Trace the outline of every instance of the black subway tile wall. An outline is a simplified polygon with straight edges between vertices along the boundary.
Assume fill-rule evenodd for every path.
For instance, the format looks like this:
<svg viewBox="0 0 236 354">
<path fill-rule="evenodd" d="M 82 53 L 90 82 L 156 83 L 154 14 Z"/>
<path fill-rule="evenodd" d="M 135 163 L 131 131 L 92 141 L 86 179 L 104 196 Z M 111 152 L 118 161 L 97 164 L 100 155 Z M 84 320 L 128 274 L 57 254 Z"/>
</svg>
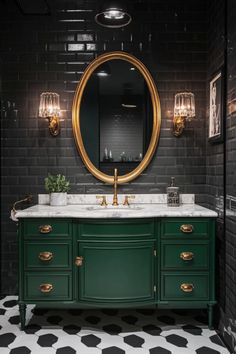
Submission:
<svg viewBox="0 0 236 354">
<path fill-rule="evenodd" d="M 176 177 L 176 181 L 183 193 L 196 193 L 197 202 L 205 203 L 206 166 L 205 155 L 206 62 L 207 48 L 207 16 L 205 0 L 191 1 L 184 0 L 132 1 L 133 15 L 133 22 L 124 29 L 105 29 L 95 24 L 94 17 L 97 0 L 75 1 L 48 0 L 50 14 L 42 15 L 24 15 L 13 0 L 1 2 L 1 53 L 2 151 L 3 155 L 2 172 L 2 293 L 7 294 L 17 293 L 17 241 L 16 226 L 9 218 L 9 212 L 14 201 L 29 193 L 34 195 L 34 203 L 38 193 L 44 193 L 44 178 L 48 172 L 65 174 L 72 183 L 71 193 L 111 193 L 112 187 L 101 183 L 88 173 L 79 156 L 72 133 L 71 114 L 72 101 L 76 86 L 86 66 L 98 55 L 108 51 L 121 50 L 127 51 L 142 60 L 152 73 L 160 95 L 162 114 L 162 122 L 160 142 L 155 155 L 150 165 L 142 175 L 130 184 L 120 187 L 120 191 L 139 193 L 164 193 L 172 175 Z M 172 135 L 172 120 L 174 100 L 174 93 L 187 90 L 194 92 L 196 99 L 196 119 L 188 124 L 182 137 L 178 139 Z M 39 96 L 41 92 L 50 90 L 60 94 L 63 121 L 61 133 L 57 138 L 50 137 L 47 126 L 48 121 L 38 117 Z"/>
</svg>

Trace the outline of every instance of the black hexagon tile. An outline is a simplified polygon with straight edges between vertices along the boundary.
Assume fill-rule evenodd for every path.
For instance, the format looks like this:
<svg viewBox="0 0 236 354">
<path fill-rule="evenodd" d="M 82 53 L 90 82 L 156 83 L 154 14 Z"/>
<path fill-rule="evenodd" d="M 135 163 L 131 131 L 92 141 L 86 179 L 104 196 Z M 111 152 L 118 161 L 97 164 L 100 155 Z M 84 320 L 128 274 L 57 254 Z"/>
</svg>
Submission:
<svg viewBox="0 0 236 354">
<path fill-rule="evenodd" d="M 13 349 L 12 348 L 9 354 L 30 354 L 31 352 L 31 351 L 28 347 L 24 346 L 20 346 L 22 347 L 18 347 Z"/>
<path fill-rule="evenodd" d="M 101 341 L 101 339 L 96 336 L 92 334 L 91 335 L 87 335 L 82 337 L 80 341 L 88 347 L 96 347 Z"/>
<path fill-rule="evenodd" d="M 111 335 L 117 335 L 122 332 L 122 328 L 119 326 L 115 324 L 111 324 L 103 326 L 103 330 Z"/>
<path fill-rule="evenodd" d="M 161 334 L 162 330 L 161 328 L 156 326 L 157 325 L 149 324 L 144 326 L 143 327 L 143 331 L 153 336 L 159 336 Z"/>
<path fill-rule="evenodd" d="M 56 350 L 56 354 L 76 354 L 76 350 L 69 346 L 65 346 L 67 347 L 63 347 L 59 348 Z"/>
<path fill-rule="evenodd" d="M 199 348 L 196 351 L 197 354 L 221 354 L 221 352 L 216 350 L 209 347 L 204 346 Z"/>
<path fill-rule="evenodd" d="M 16 335 L 13 333 L 5 333 L 0 335 L 0 347 L 8 347 L 9 345 L 9 344 L 13 343 L 16 338 Z"/>
<path fill-rule="evenodd" d="M 148 351 L 150 351 L 150 354 L 172 354 L 172 352 L 162 347 L 159 346 L 157 347 L 152 348 Z"/>
<path fill-rule="evenodd" d="M 78 333 L 79 331 L 80 333 L 81 327 L 78 326 L 74 324 L 69 324 L 71 325 L 67 325 L 63 327 L 63 331 L 64 331 L 68 334 L 73 335 Z"/>
<path fill-rule="evenodd" d="M 119 348 L 115 346 L 111 346 L 113 347 L 109 347 L 102 350 L 102 354 L 126 354 L 126 352 L 122 349 Z"/>
<path fill-rule="evenodd" d="M 202 335 L 202 329 L 199 327 L 192 325 L 189 324 L 182 326 L 182 328 L 184 331 L 189 333 L 193 335 Z"/>
<path fill-rule="evenodd" d="M 50 347 L 55 343 L 58 341 L 58 337 L 52 334 L 46 334 L 44 335 L 40 335 L 37 342 L 41 347 Z"/>
<path fill-rule="evenodd" d="M 129 335 L 125 337 L 124 338 L 124 342 L 129 345 L 133 347 L 139 348 L 137 347 L 142 347 L 142 346 L 144 343 L 144 339 L 138 336 L 133 334 L 134 335 Z"/>
<path fill-rule="evenodd" d="M 169 335 L 165 337 L 167 342 L 168 342 L 178 347 L 187 347 L 188 341 L 187 339 L 181 336 L 174 334 L 170 334 L 172 335 Z"/>
</svg>

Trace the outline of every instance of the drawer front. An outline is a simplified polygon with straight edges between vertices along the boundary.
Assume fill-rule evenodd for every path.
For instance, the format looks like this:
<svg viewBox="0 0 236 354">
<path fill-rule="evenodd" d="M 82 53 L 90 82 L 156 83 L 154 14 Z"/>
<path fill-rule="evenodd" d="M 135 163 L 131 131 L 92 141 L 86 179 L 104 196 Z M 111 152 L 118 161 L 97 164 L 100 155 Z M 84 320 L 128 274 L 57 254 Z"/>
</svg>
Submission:
<svg viewBox="0 0 236 354">
<path fill-rule="evenodd" d="M 126 220 L 122 219 L 122 221 L 112 220 L 106 220 L 104 221 L 98 220 L 86 222 L 86 220 L 81 221 L 79 227 L 79 231 L 80 239 L 88 238 L 99 239 L 105 238 L 106 239 L 110 237 L 115 238 L 113 237 L 120 238 L 145 238 L 145 239 L 149 238 L 153 238 L 154 234 L 154 220 L 146 219 L 145 220 L 141 219 Z"/>
<path fill-rule="evenodd" d="M 186 274 L 180 273 L 179 274 L 175 273 L 162 273 L 161 280 L 161 300 L 183 300 L 187 301 L 202 300 L 207 300 L 209 297 L 209 278 L 208 273 L 190 273 Z"/>
<path fill-rule="evenodd" d="M 71 225 L 70 221 L 66 221 L 58 219 L 50 219 L 38 218 L 40 219 L 28 220 L 24 220 L 24 228 L 23 232 L 25 237 L 27 238 L 36 237 L 45 238 L 54 236 L 61 237 L 67 237 L 71 235 Z"/>
<path fill-rule="evenodd" d="M 161 263 L 162 269 L 182 269 L 180 270 L 202 269 L 207 270 L 209 266 L 209 246 L 207 242 L 204 244 L 198 244 L 191 242 L 187 243 L 185 242 L 171 243 L 163 242 L 161 248 Z"/>
<path fill-rule="evenodd" d="M 25 269 L 42 268 L 71 268 L 72 258 L 72 254 L 71 256 L 72 250 L 71 243 L 58 241 L 57 243 L 46 242 L 26 242 L 24 248 Z"/>
<path fill-rule="evenodd" d="M 161 225 L 162 235 L 163 237 L 174 238 L 178 237 L 182 238 L 203 237 L 208 237 L 209 235 L 209 221 L 206 219 L 198 219 L 200 220 L 186 218 L 183 218 L 179 219 L 173 219 L 166 221 L 162 221 Z"/>
<path fill-rule="evenodd" d="M 72 300 L 72 283 L 71 274 L 67 273 L 56 273 L 43 272 L 39 273 L 26 273 L 24 281 L 24 300 L 44 300 L 48 301 L 61 300 Z"/>
</svg>

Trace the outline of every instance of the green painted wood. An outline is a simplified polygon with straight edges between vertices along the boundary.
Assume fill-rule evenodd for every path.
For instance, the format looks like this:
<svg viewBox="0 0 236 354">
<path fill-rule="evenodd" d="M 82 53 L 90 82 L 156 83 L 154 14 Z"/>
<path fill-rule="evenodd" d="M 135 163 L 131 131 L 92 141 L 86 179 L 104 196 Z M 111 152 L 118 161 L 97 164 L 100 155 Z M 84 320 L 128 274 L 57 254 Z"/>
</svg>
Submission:
<svg viewBox="0 0 236 354">
<path fill-rule="evenodd" d="M 47 301 L 64 300 L 72 300 L 72 281 L 71 273 L 65 272 L 45 272 L 33 272 L 29 273 L 29 272 L 25 273 L 24 280 L 24 301 L 31 300 L 43 300 Z M 40 290 L 40 284 L 53 284 L 53 290 L 48 293 L 42 293 Z"/>
<path fill-rule="evenodd" d="M 202 269 L 209 270 L 209 246 L 207 241 L 191 240 L 191 242 L 181 241 L 166 241 L 166 240 L 162 242 L 161 251 L 161 266 L 163 270 L 173 270 L 177 269 L 182 270 L 198 270 Z M 193 259 L 188 261 L 181 259 L 180 254 L 183 252 L 193 252 Z"/>
<path fill-rule="evenodd" d="M 110 237 L 117 238 L 125 238 L 129 240 L 135 238 L 135 239 L 142 238 L 148 239 L 149 238 L 153 238 L 154 234 L 154 228 L 155 224 L 154 219 L 138 219 L 106 220 L 108 219 L 93 220 L 83 219 L 79 224 L 79 238 L 88 240 L 89 239 L 105 239 Z"/>
<path fill-rule="evenodd" d="M 34 219 L 28 218 L 30 219 L 24 219 L 23 224 L 24 229 L 23 230 L 23 234 L 24 238 L 32 238 L 30 237 L 44 239 L 51 238 L 55 236 L 60 237 L 64 237 L 71 236 L 72 234 L 72 225 L 71 220 L 50 218 L 48 219 L 44 218 L 40 218 Z M 51 225 L 53 230 L 49 233 L 45 233 L 47 234 L 40 233 L 39 229 L 41 225 Z"/>
<path fill-rule="evenodd" d="M 144 302 L 149 301 L 153 301 L 154 297 L 154 242 L 133 242 L 128 243 L 116 242 L 118 243 L 105 242 L 93 243 L 79 242 L 79 255 L 84 257 L 83 265 L 79 269 L 79 281 L 78 281 L 80 301 L 103 302 L 128 302 L 130 303 L 143 300 Z"/>
<path fill-rule="evenodd" d="M 203 272 L 199 273 L 199 272 L 186 273 L 184 274 L 180 272 L 162 272 L 161 287 L 161 300 L 181 300 L 187 302 L 191 301 L 204 300 L 209 300 L 209 276 L 207 272 Z M 180 287 L 182 283 L 188 283 L 193 284 L 194 288 L 192 292 L 188 293 L 182 291 Z"/>
<path fill-rule="evenodd" d="M 209 219 L 205 218 L 166 218 L 168 219 L 163 219 L 161 223 L 162 237 L 169 238 L 176 238 L 176 237 L 180 238 L 189 239 L 197 237 L 209 237 L 210 226 L 209 225 Z M 191 233 L 185 233 L 180 230 L 180 226 L 184 224 L 191 224 L 193 227 L 193 232 Z"/>
<path fill-rule="evenodd" d="M 56 244 L 54 239 L 53 243 L 50 241 L 46 242 L 30 241 L 26 241 L 24 247 L 24 258 L 25 258 L 24 262 L 26 270 L 38 269 L 59 268 L 65 268 L 70 269 L 72 265 L 72 246 L 70 242 L 65 242 L 58 240 Z M 43 261 L 39 258 L 39 254 L 43 252 L 51 252 L 53 257 L 50 261 Z"/>
</svg>

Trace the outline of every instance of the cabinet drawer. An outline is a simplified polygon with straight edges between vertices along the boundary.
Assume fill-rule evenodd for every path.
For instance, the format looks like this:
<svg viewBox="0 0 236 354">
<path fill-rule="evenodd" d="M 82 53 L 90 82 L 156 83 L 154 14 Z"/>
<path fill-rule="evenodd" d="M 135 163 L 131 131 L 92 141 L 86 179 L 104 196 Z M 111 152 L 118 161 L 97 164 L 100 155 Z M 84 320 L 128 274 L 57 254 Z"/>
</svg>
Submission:
<svg viewBox="0 0 236 354">
<path fill-rule="evenodd" d="M 43 219 L 36 219 L 24 220 L 24 227 L 23 231 L 24 235 L 26 238 L 33 237 L 38 237 L 43 238 L 55 236 L 60 237 L 67 237 L 71 235 L 71 223 L 63 220 L 57 219 L 47 219 L 41 218 Z"/>
<path fill-rule="evenodd" d="M 209 235 L 209 221 L 206 219 L 202 219 L 196 220 L 196 218 L 194 219 L 182 218 L 180 219 L 173 219 L 166 221 L 162 221 L 161 225 L 162 235 L 164 237 L 174 238 L 179 237 L 183 238 L 202 237 L 208 237 Z"/>
<path fill-rule="evenodd" d="M 209 246 L 207 242 L 200 244 L 198 244 L 192 241 L 188 243 L 184 242 L 173 243 L 169 243 L 166 241 L 162 243 L 161 250 L 161 263 L 162 269 L 183 269 L 181 270 L 187 269 L 191 270 L 192 269 L 208 269 L 209 263 Z"/>
<path fill-rule="evenodd" d="M 26 242 L 24 248 L 24 252 L 25 268 L 33 269 L 34 268 L 71 268 L 71 254 L 72 250 L 71 243 L 58 241 L 57 243 L 45 242 Z"/>
<path fill-rule="evenodd" d="M 161 280 L 161 300 L 183 300 L 187 301 L 202 300 L 207 300 L 209 297 L 209 280 L 208 273 L 190 273 L 186 274 L 180 273 L 179 274 L 175 273 L 162 273 Z"/>
<path fill-rule="evenodd" d="M 48 301 L 61 300 L 72 300 L 72 281 L 70 273 L 64 273 L 43 272 L 39 273 L 29 273 L 25 274 L 24 289 L 24 300 L 44 300 Z"/>
<path fill-rule="evenodd" d="M 147 219 L 143 220 L 138 219 L 126 220 L 122 219 L 122 222 L 118 220 L 106 220 L 104 221 L 100 220 L 96 220 L 87 222 L 84 219 L 79 226 L 79 231 L 80 239 L 88 238 L 99 239 L 105 238 L 106 239 L 110 237 L 115 238 L 113 237 L 120 238 L 127 238 L 131 239 L 136 238 L 153 238 L 154 234 L 154 220 Z"/>
</svg>

